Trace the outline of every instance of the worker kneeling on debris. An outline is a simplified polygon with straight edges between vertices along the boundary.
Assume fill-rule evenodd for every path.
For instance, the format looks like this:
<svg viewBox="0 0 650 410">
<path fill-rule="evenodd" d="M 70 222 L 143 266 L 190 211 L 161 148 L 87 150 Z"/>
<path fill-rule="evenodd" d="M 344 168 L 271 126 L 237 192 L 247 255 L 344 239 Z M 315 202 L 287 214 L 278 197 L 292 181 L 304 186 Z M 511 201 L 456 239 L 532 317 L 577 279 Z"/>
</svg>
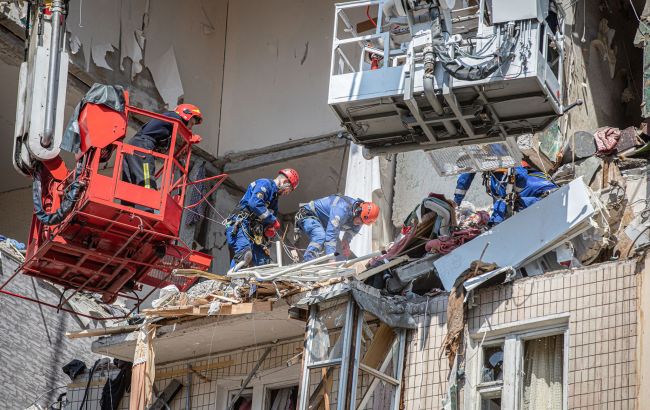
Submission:
<svg viewBox="0 0 650 410">
<path fill-rule="evenodd" d="M 135 151 L 137 152 L 132 155 L 125 155 L 123 161 L 122 179 L 127 182 L 147 188 L 157 189 L 155 177 L 155 159 L 153 155 Z M 173 126 L 172 122 L 154 119 L 144 125 L 127 143 L 136 147 L 148 150 L 162 152 L 168 152 Z M 199 108 L 191 104 L 181 104 L 173 111 L 166 112 L 161 115 L 178 120 L 180 120 L 190 131 L 193 126 L 201 123 L 203 118 Z"/>
<path fill-rule="evenodd" d="M 526 161 L 521 161 L 523 165 L 508 169 L 503 168 L 483 173 L 483 183 L 487 194 L 493 198 L 493 211 L 489 221 L 489 225 L 495 225 L 502 222 L 513 213 L 527 208 L 551 192 L 558 188 L 548 175 L 530 166 Z M 473 181 L 476 173 L 465 173 L 458 176 L 454 200 L 456 204 L 460 205 Z M 513 192 L 508 193 L 508 185 L 513 185 Z"/>
<path fill-rule="evenodd" d="M 296 189 L 299 183 L 299 176 L 296 170 L 289 168 L 279 170 L 278 176 L 274 180 L 268 179 L 259 179 L 251 183 L 237 206 L 227 218 L 226 239 L 233 258 L 231 262 L 231 268 L 238 269 L 248 265 L 257 266 L 267 264 L 271 262 L 268 246 L 269 240 L 275 236 L 281 225 L 276 217 L 278 210 L 278 195 L 285 195 Z"/>
<path fill-rule="evenodd" d="M 379 214 L 379 207 L 373 203 L 341 195 L 332 195 L 309 202 L 306 204 L 302 204 L 295 218 L 297 228 L 309 237 L 310 242 L 304 255 L 304 261 L 308 261 L 318 256 L 324 248 L 326 254 L 336 253 L 340 232 L 344 231 L 344 235 L 340 245 L 343 256 L 347 258 L 351 256 L 350 245 L 351 238 L 359 232 L 363 224 L 369 225 L 374 223 L 377 219 Z"/>
</svg>

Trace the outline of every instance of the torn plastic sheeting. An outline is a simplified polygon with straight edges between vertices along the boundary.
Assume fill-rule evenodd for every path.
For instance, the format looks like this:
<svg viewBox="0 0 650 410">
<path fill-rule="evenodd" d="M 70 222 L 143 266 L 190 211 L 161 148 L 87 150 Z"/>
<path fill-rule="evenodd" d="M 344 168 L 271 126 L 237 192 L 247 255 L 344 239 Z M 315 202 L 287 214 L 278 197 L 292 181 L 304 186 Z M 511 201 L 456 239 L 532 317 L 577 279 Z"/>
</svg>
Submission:
<svg viewBox="0 0 650 410">
<path fill-rule="evenodd" d="M 419 321 L 418 317 L 427 313 L 440 313 L 432 311 L 432 306 L 435 306 L 436 298 L 430 298 L 419 296 L 409 300 L 402 296 L 383 296 L 378 289 L 371 287 L 355 280 L 349 283 L 340 283 L 323 292 L 321 288 L 319 293 L 306 296 L 298 301 L 295 306 L 303 308 L 309 305 L 316 304 L 351 293 L 354 300 L 362 309 L 377 317 L 384 323 L 393 328 L 417 329 Z"/>
<path fill-rule="evenodd" d="M 596 211 L 590 191 L 580 177 L 529 207 L 435 261 L 434 265 L 445 289 L 451 289 L 455 281 L 467 268 L 470 262 L 477 259 L 484 253 L 482 260 L 486 262 L 495 263 L 499 266 L 511 266 L 518 268 L 552 250 L 560 243 L 579 235 L 590 227 L 590 220 Z"/>
</svg>

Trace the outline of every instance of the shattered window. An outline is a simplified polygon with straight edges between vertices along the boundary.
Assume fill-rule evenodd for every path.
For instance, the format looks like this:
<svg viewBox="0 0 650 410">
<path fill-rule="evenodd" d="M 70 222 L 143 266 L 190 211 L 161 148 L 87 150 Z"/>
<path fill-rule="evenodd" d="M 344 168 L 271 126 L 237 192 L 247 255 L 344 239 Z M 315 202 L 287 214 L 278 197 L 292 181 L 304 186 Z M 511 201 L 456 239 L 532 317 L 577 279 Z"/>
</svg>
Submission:
<svg viewBox="0 0 650 410">
<path fill-rule="evenodd" d="M 501 409 L 501 398 L 500 396 L 498 397 L 491 397 L 493 398 L 486 397 L 482 398 L 481 402 L 481 406 L 480 409 L 483 410 L 497 410 Z"/>
<path fill-rule="evenodd" d="M 482 382 L 503 381 L 503 345 L 499 345 L 497 346 L 484 347 L 483 352 Z"/>
<path fill-rule="evenodd" d="M 295 410 L 297 407 L 298 385 L 277 389 L 268 389 L 268 400 L 264 410 Z"/>
</svg>

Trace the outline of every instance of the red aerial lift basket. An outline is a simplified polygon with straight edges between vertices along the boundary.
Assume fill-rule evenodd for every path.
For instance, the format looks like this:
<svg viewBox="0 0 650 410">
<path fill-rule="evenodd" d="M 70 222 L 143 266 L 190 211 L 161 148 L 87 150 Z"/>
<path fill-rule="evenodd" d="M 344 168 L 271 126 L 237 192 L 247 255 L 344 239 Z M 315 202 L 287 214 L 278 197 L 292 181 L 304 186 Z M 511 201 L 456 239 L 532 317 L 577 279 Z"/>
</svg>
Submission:
<svg viewBox="0 0 650 410">
<path fill-rule="evenodd" d="M 173 283 L 183 291 L 192 284 L 193 279 L 171 277 L 172 270 L 178 268 L 208 269 L 212 257 L 192 250 L 178 238 L 187 187 L 199 183 L 214 183 L 213 188 L 200 199 L 205 200 L 228 176 L 220 175 L 193 182 L 188 180 L 192 145 L 200 141 L 200 137 L 191 133 L 180 121 L 126 105 L 125 112 L 117 112 L 103 105 L 86 104 L 78 118 L 82 147 L 77 157 L 77 169 L 69 173 L 61 159 L 48 162 L 40 171 L 42 186 L 42 204 L 49 214 L 60 207 L 63 195 L 76 179 L 84 187 L 73 208 L 63 221 L 54 225 L 45 225 L 35 215 L 32 220 L 25 262 L 18 271 L 72 289 L 60 303 L 59 308 L 76 293 L 81 291 L 101 294 L 104 302 L 111 303 L 118 295 L 139 301 L 147 297 L 134 296 L 133 291 L 141 290 L 141 283 L 158 287 Z M 127 127 L 127 119 L 134 114 L 146 122 L 155 119 L 172 123 L 170 147 L 166 154 L 147 150 L 124 143 Z M 156 167 L 150 178 L 157 183 L 157 189 L 131 184 L 123 178 L 123 159 L 129 155 L 149 155 L 155 157 Z"/>
</svg>

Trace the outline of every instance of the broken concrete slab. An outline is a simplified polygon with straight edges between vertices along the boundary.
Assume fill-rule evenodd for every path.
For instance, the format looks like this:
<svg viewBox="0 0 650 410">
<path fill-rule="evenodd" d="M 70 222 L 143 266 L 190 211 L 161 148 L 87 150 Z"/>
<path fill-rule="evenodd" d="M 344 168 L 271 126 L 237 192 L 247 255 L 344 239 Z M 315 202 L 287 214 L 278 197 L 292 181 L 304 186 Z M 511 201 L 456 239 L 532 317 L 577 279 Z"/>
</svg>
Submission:
<svg viewBox="0 0 650 410">
<path fill-rule="evenodd" d="M 457 277 L 467 269 L 471 262 L 482 257 L 483 262 L 496 263 L 500 267 L 509 266 L 517 268 L 555 248 L 558 244 L 579 235 L 590 227 L 590 219 L 597 212 L 590 191 L 581 178 L 573 181 L 541 200 L 434 262 L 435 268 L 446 290 L 451 289 Z"/>
</svg>

